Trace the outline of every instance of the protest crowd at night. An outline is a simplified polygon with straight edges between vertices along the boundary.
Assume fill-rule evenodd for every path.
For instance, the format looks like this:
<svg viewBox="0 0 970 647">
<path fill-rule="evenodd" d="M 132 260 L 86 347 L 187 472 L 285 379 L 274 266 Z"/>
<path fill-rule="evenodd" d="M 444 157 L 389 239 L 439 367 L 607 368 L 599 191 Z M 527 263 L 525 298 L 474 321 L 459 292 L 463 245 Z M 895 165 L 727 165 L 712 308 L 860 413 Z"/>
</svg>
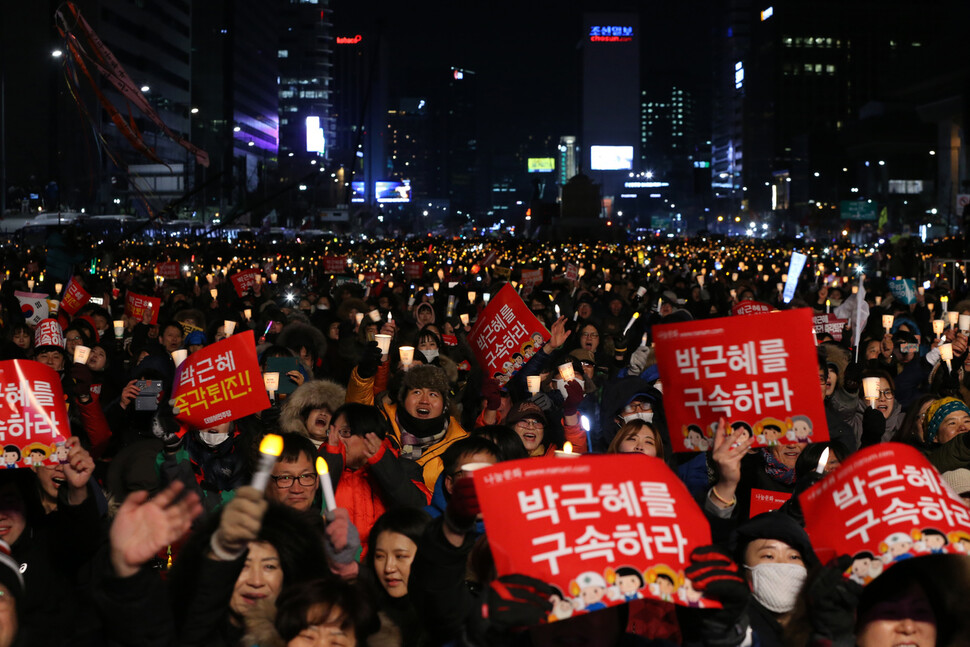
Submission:
<svg viewBox="0 0 970 647">
<path fill-rule="evenodd" d="M 970 411 L 966 403 L 970 306 L 963 264 L 897 241 L 866 248 L 702 238 L 624 243 L 552 243 L 496 238 L 377 241 L 359 245 L 127 244 L 70 263 L 29 250 L 8 249 L 0 297 L 3 337 L 0 432 L 5 470 L 0 475 L 0 645 L 817 645 L 964 645 L 970 638 L 965 610 L 970 581 Z"/>
</svg>

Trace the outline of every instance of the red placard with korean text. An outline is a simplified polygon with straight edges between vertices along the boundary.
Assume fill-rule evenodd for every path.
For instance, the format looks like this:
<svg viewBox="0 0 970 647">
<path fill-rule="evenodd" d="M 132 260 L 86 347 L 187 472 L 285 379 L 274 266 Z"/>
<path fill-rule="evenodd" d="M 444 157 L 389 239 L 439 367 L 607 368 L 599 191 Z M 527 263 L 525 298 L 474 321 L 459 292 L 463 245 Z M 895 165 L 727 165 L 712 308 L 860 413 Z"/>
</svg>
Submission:
<svg viewBox="0 0 970 647">
<path fill-rule="evenodd" d="M 577 265 L 570 263 L 566 265 L 564 275 L 565 279 L 571 281 L 576 281 L 579 277 L 578 273 L 579 269 Z"/>
<path fill-rule="evenodd" d="M 499 575 L 526 574 L 561 589 L 571 616 L 642 598 L 651 598 L 689 606 L 715 606 L 697 593 L 684 575 L 692 549 L 710 544 L 710 525 L 682 482 L 660 459 L 634 454 L 614 454 L 515 460 L 472 472 L 491 550 Z"/>
<path fill-rule="evenodd" d="M 178 279 L 180 276 L 180 268 L 178 262 L 165 262 L 161 263 L 156 263 L 155 270 L 156 275 L 164 279 L 171 280 Z"/>
<path fill-rule="evenodd" d="M 847 324 L 847 320 L 838 318 L 835 314 L 828 313 L 813 316 L 813 321 L 814 331 L 816 335 L 826 333 L 831 335 L 837 341 L 841 341 L 845 325 Z"/>
<path fill-rule="evenodd" d="M 90 294 L 85 291 L 76 277 L 72 277 L 68 284 L 59 307 L 60 312 L 72 316 L 90 300 Z"/>
<path fill-rule="evenodd" d="M 345 256 L 324 256 L 322 260 L 324 271 L 331 274 L 344 274 L 348 272 L 347 257 Z"/>
<path fill-rule="evenodd" d="M 779 492 L 754 488 L 752 488 L 751 493 L 749 511 L 749 517 L 752 518 L 760 514 L 781 508 L 787 500 L 791 498 L 791 493 Z"/>
<path fill-rule="evenodd" d="M 750 300 L 746 300 L 735 304 L 732 308 L 732 315 L 736 316 L 756 314 L 765 314 L 771 312 L 772 308 L 768 305 L 764 303 Z"/>
<path fill-rule="evenodd" d="M 543 269 L 525 269 L 521 271 L 521 282 L 524 287 L 531 290 L 534 287 L 543 281 Z"/>
<path fill-rule="evenodd" d="M 161 299 L 138 294 L 129 291 L 126 292 L 125 311 L 126 315 L 140 321 L 143 314 L 146 309 L 151 308 L 152 314 L 151 324 L 157 324 L 159 312 L 161 305 Z"/>
<path fill-rule="evenodd" d="M 468 337 L 479 363 L 485 369 L 487 376 L 495 378 L 501 384 L 505 383 L 550 339 L 550 334 L 544 326 L 527 307 L 520 297 L 510 285 L 505 285 L 492 299 L 479 316 Z"/>
<path fill-rule="evenodd" d="M 257 357 L 253 332 L 248 330 L 203 348 L 191 355 L 181 364 L 176 374 L 174 392 L 175 405 L 179 410 L 177 419 L 198 429 L 207 429 L 224 422 L 232 421 L 269 408 L 270 404 L 264 385 Z"/>
<path fill-rule="evenodd" d="M 745 423 L 750 429 L 758 447 L 784 443 L 825 441 L 829 439 L 818 375 L 818 366 L 811 312 L 808 308 L 739 317 L 728 317 L 654 326 L 653 330 L 658 367 L 664 390 L 664 403 L 674 451 L 696 451 L 706 449 L 712 442 L 716 425 L 721 416 L 730 424 Z"/>
<path fill-rule="evenodd" d="M 420 279 L 424 271 L 424 262 L 406 262 L 404 265 L 404 274 L 407 279 Z"/>
<path fill-rule="evenodd" d="M 847 554 L 856 558 L 846 575 L 863 585 L 894 563 L 923 554 L 940 553 L 970 553 L 970 511 L 960 497 L 951 490 L 926 458 L 914 447 L 899 443 L 883 443 L 862 450 L 854 454 L 836 470 L 801 495 L 799 499 L 810 538 L 818 556 L 824 562 L 836 556 Z"/>
<path fill-rule="evenodd" d="M 260 273 L 257 269 L 250 268 L 233 274 L 230 278 L 235 291 L 240 298 L 259 281 Z"/>
<path fill-rule="evenodd" d="M 71 435 L 63 393 L 59 377 L 54 370 L 39 362 L 30 360 L 10 360 L 0 362 L 0 445 L 2 453 L 3 468 L 29 467 L 33 465 L 56 464 L 67 460 L 66 439 Z"/>
</svg>

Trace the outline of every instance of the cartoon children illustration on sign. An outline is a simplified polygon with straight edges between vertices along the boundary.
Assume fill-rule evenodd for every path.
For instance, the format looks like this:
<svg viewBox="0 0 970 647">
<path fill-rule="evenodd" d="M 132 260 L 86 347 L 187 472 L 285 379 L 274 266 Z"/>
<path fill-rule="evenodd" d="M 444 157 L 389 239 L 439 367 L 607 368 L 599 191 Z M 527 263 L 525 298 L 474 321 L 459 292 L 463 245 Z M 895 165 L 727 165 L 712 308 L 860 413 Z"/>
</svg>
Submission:
<svg viewBox="0 0 970 647">
<path fill-rule="evenodd" d="M 871 551 L 861 551 L 853 556 L 852 562 L 846 573 L 849 579 L 863 586 L 870 582 L 882 572 L 882 563 Z"/>
<path fill-rule="evenodd" d="M 669 602 L 673 602 L 675 594 L 678 590 L 681 578 L 672 568 L 663 564 L 659 564 L 651 568 L 646 571 L 646 577 L 649 584 L 649 591 L 658 599 Z"/>
<path fill-rule="evenodd" d="M 938 554 L 942 554 L 947 552 L 948 539 L 944 533 L 934 528 L 926 528 L 920 534 L 916 547 L 919 552 L 923 553 Z"/>
<path fill-rule="evenodd" d="M 886 537 L 879 547 L 882 561 L 887 564 L 901 561 L 915 556 L 914 547 L 914 538 L 905 532 L 895 532 Z"/>
<path fill-rule="evenodd" d="M 15 445 L 10 444 L 3 447 L 3 467 L 9 469 L 18 468 L 17 464 L 21 458 L 21 453 L 19 448 Z"/>
<path fill-rule="evenodd" d="M 615 574 L 615 583 L 610 592 L 611 599 L 629 601 L 644 598 L 641 590 L 646 584 L 644 577 L 637 569 L 629 566 L 621 566 L 616 569 Z"/>
<path fill-rule="evenodd" d="M 704 607 L 703 593 L 694 588 L 690 579 L 685 577 L 681 586 L 678 590 L 678 596 L 682 603 L 687 607 L 702 608 Z"/>
<path fill-rule="evenodd" d="M 789 440 L 801 443 L 809 442 L 813 432 L 812 422 L 809 417 L 802 415 L 797 415 L 792 417 L 787 421 L 790 429 L 787 435 Z"/>
<path fill-rule="evenodd" d="M 708 450 L 710 446 L 710 442 L 704 435 L 700 426 L 693 424 L 687 426 L 683 429 L 684 439 L 684 445 L 688 450 L 699 451 L 703 452 Z"/>
<path fill-rule="evenodd" d="M 781 439 L 785 437 L 788 428 L 786 424 L 782 421 L 772 417 L 768 417 L 754 424 L 753 433 L 757 440 L 757 444 L 761 446 L 773 446 L 778 445 Z"/>
<path fill-rule="evenodd" d="M 590 571 L 580 574 L 570 585 L 570 591 L 573 596 L 573 605 L 577 610 L 594 611 L 607 608 L 607 606 L 603 601 L 608 591 L 608 585 L 604 575 Z"/>
<path fill-rule="evenodd" d="M 47 458 L 51 453 L 53 447 L 40 443 L 31 443 L 24 447 L 23 452 L 25 465 L 30 466 L 41 466 L 47 462 Z"/>
</svg>

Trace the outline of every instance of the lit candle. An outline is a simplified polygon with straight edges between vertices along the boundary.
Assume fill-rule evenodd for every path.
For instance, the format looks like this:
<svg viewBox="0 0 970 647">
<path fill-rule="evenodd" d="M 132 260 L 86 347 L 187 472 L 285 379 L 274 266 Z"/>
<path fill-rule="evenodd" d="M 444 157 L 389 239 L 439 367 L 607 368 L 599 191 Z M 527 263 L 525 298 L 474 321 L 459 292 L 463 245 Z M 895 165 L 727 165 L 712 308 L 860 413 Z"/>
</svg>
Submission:
<svg viewBox="0 0 970 647">
<path fill-rule="evenodd" d="M 534 396 L 539 392 L 540 388 L 541 376 L 527 376 L 527 383 L 529 392 Z"/>
<path fill-rule="evenodd" d="M 468 291 L 467 296 L 468 300 L 470 304 L 474 304 L 476 299 L 476 292 L 474 291 Z"/>
<path fill-rule="evenodd" d="M 414 348 L 409 346 L 401 346 L 399 349 L 400 359 L 402 364 L 406 370 L 412 364 L 413 360 L 414 352 Z"/>
<path fill-rule="evenodd" d="M 63 287 L 63 283 L 56 283 L 55 286 L 55 293 L 59 295 L 61 292 Z"/>
<path fill-rule="evenodd" d="M 627 333 L 639 316 L 639 312 L 634 312 L 631 318 L 623 331 L 623 335 L 626 335 Z"/>
<path fill-rule="evenodd" d="M 279 385 L 280 375 L 278 372 L 270 372 L 268 373 L 264 373 L 263 378 L 265 390 L 269 393 L 271 399 L 275 400 L 275 393 L 278 389 Z"/>
<path fill-rule="evenodd" d="M 932 327 L 934 335 L 941 337 L 944 330 L 945 323 L 942 319 L 932 320 Z"/>
<path fill-rule="evenodd" d="M 115 337 L 120 339 L 124 333 L 124 320 L 114 320 L 113 325 Z"/>
<path fill-rule="evenodd" d="M 570 458 L 579 457 L 579 454 L 573 452 L 572 443 L 567 441 L 563 444 L 563 448 L 560 452 L 559 450 L 555 451 L 555 456 L 558 458 Z"/>
<path fill-rule="evenodd" d="M 188 351 L 185 349 L 177 349 L 171 353 L 172 358 L 175 364 L 176 370 L 180 365 L 187 357 Z"/>
<path fill-rule="evenodd" d="M 267 434 L 262 440 L 259 447 L 260 454 L 258 463 L 250 485 L 260 491 L 264 491 L 268 483 L 273 468 L 283 449 L 283 440 L 281 436 L 274 434 Z"/>
<path fill-rule="evenodd" d="M 573 366 L 571 362 L 567 362 L 559 366 L 559 370 L 561 378 L 564 382 L 568 382 L 575 379 L 575 375 Z"/>
<path fill-rule="evenodd" d="M 965 334 L 970 333 L 970 315 L 959 314 L 959 330 Z"/>
<path fill-rule="evenodd" d="M 248 308 L 244 309 L 244 316 L 247 320 L 251 320 L 252 313 L 252 309 Z"/>
<path fill-rule="evenodd" d="M 948 297 L 946 296 L 941 296 L 940 298 L 942 310 L 943 312 L 947 312 L 948 308 Z"/>
<path fill-rule="evenodd" d="M 882 323 L 887 335 L 888 333 L 889 335 L 894 321 L 894 315 L 882 315 Z"/>
<path fill-rule="evenodd" d="M 85 364 L 90 356 L 91 348 L 81 345 L 77 345 L 74 350 L 74 354 L 73 361 L 79 364 Z"/>
<path fill-rule="evenodd" d="M 319 478 L 321 492 L 327 511 L 331 511 L 337 508 L 332 483 L 329 473 L 328 465 L 322 456 L 316 457 L 316 468 Z"/>
<path fill-rule="evenodd" d="M 952 370 L 951 361 L 953 357 L 953 353 L 952 344 L 947 343 L 939 346 L 940 355 L 940 359 L 945 362 L 949 370 Z"/>
<path fill-rule="evenodd" d="M 487 292 L 483 294 L 483 300 L 486 305 L 489 303 L 491 294 Z"/>
<path fill-rule="evenodd" d="M 356 323 L 359 327 L 364 317 L 364 313 L 356 313 L 355 316 Z"/>
<path fill-rule="evenodd" d="M 459 317 L 460 321 L 463 326 L 467 326 L 469 323 L 469 316 L 467 313 L 463 313 L 459 315 Z"/>
<path fill-rule="evenodd" d="M 216 300 L 218 296 L 218 291 L 216 288 L 212 288 L 211 290 L 210 288 L 210 295 L 213 300 Z"/>
<path fill-rule="evenodd" d="M 32 290 L 34 288 L 35 282 L 33 279 L 28 279 L 27 283 L 29 291 L 30 290 Z"/>
<path fill-rule="evenodd" d="M 871 408 L 875 408 L 875 404 L 879 396 L 879 377 L 869 377 L 867 378 L 863 378 L 863 382 L 864 396 L 869 403 Z"/>
<path fill-rule="evenodd" d="M 456 299 L 455 295 L 449 295 L 447 303 L 446 313 L 446 317 L 450 318 L 453 316 Z"/>
<path fill-rule="evenodd" d="M 826 299 L 826 312 L 829 313 L 831 312 L 831 303 L 829 299 Z"/>
<path fill-rule="evenodd" d="M 829 458 L 830 450 L 827 446 L 823 451 L 821 455 L 817 464 L 816 471 L 817 474 L 823 474 Z"/>
<path fill-rule="evenodd" d="M 390 346 L 391 340 L 391 335 L 383 334 L 376 334 L 375 339 L 381 352 L 382 356 L 386 357 L 389 353 Z"/>
<path fill-rule="evenodd" d="M 233 333 L 237 322 L 230 320 L 224 320 L 224 327 L 225 337 L 230 337 Z"/>
<path fill-rule="evenodd" d="M 878 307 L 881 303 L 882 299 L 882 297 L 877 295 L 877 296 L 874 297 L 875 301 L 875 303 Z M 932 306 L 932 304 L 929 305 Z M 932 312 L 932 307 L 931 310 Z"/>
<path fill-rule="evenodd" d="M 960 314 L 955 311 L 946 312 L 947 319 L 950 327 L 957 326 L 960 319 Z"/>
</svg>

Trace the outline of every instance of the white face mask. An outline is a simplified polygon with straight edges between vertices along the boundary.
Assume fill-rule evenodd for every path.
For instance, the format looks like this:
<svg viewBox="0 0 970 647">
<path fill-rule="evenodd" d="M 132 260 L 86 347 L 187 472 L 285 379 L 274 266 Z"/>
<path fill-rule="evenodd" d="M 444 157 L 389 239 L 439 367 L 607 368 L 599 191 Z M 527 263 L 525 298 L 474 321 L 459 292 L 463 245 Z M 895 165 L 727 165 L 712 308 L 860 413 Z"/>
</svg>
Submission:
<svg viewBox="0 0 970 647">
<path fill-rule="evenodd" d="M 752 582 L 752 593 L 755 599 L 767 609 L 776 613 L 788 613 L 794 608 L 797 597 L 807 576 L 807 568 L 800 564 L 779 564 L 763 563 L 752 567 L 746 567 L 751 572 Z"/>
<path fill-rule="evenodd" d="M 641 420 L 648 423 L 652 423 L 654 414 L 652 411 L 648 412 L 638 411 L 633 413 L 622 416 L 624 423 L 628 423 L 632 422 L 636 420 Z"/>
<path fill-rule="evenodd" d="M 229 433 L 220 433 L 203 431 L 199 431 L 200 438 L 208 447 L 216 447 L 229 438 Z"/>
<path fill-rule="evenodd" d="M 439 356 L 439 349 L 432 349 L 430 350 L 423 350 L 421 351 L 429 364 L 431 362 Z"/>
<path fill-rule="evenodd" d="M 562 395 L 564 399 L 568 397 L 568 394 L 566 390 L 566 382 L 560 379 L 553 380 L 553 382 L 556 387 Z M 585 380 L 581 378 L 576 377 L 574 381 L 578 382 L 585 392 Z"/>
</svg>

